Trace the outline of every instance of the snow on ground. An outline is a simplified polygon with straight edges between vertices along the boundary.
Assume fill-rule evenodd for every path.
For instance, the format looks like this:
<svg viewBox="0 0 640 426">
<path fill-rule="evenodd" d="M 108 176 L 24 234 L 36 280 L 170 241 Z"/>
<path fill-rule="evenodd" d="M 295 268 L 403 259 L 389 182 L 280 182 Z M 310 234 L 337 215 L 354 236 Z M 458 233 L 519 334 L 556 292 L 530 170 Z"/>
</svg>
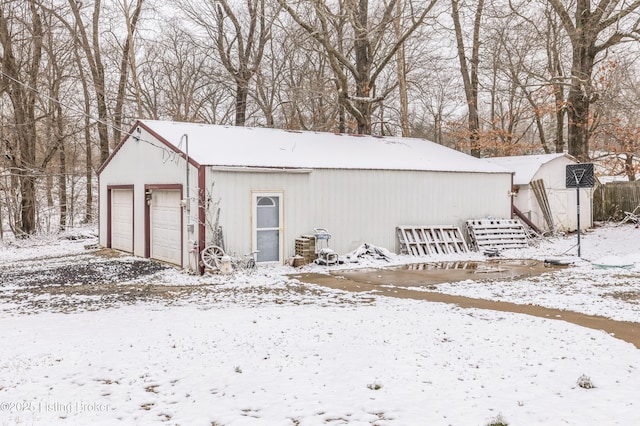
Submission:
<svg viewBox="0 0 640 426">
<path fill-rule="evenodd" d="M 540 241 L 536 246 L 525 249 L 514 249 L 502 252 L 502 257 L 525 259 L 565 259 L 574 262 L 573 266 L 547 274 L 516 280 L 499 280 L 487 282 L 468 281 L 438 285 L 437 291 L 444 293 L 493 300 L 497 300 L 569 310 L 592 315 L 598 315 L 621 321 L 640 322 L 640 229 L 632 225 L 607 225 L 581 235 L 581 257 L 577 258 L 577 236 L 553 237 Z M 622 265 L 629 265 L 631 268 L 621 268 Z"/>
<path fill-rule="evenodd" d="M 412 300 L 391 299 L 368 294 L 353 294 L 306 285 L 287 277 L 290 267 L 262 268 L 257 274 L 194 277 L 168 267 L 157 272 L 133 257 L 105 258 L 85 252 L 89 240 L 48 241 L 37 246 L 19 241 L 0 248 L 0 425 L 110 424 L 254 425 L 486 425 L 500 421 L 514 425 L 587 425 L 640 424 L 640 403 L 636 397 L 640 380 L 640 350 L 605 333 L 554 320 Z M 610 257 L 640 260 L 640 230 L 630 226 L 605 226 L 582 236 L 582 257 L 571 267 L 536 277 L 480 283 L 469 280 L 436 286 L 438 291 L 562 308 L 640 322 L 637 302 L 640 291 L 639 267 L 596 269 L 590 261 Z M 541 259 L 574 254 L 575 236 L 550 238 L 526 249 L 503 252 L 501 257 Z M 89 285 L 78 264 L 94 267 L 97 285 Z M 127 265 L 143 268 L 144 276 L 132 277 Z M 589 389 L 577 385 L 583 375 L 596 387 Z M 382 267 L 385 261 L 363 261 L 359 266 Z M 112 268 L 128 271 L 120 283 Z M 396 257 L 393 265 L 417 260 L 406 257 Z M 310 266 L 305 271 L 326 272 L 326 267 Z M 459 255 L 419 261 L 461 259 Z M 58 273 L 68 267 L 74 276 Z M 463 258 L 482 259 L 477 253 Z M 613 296 L 621 291 L 627 298 Z"/>
</svg>

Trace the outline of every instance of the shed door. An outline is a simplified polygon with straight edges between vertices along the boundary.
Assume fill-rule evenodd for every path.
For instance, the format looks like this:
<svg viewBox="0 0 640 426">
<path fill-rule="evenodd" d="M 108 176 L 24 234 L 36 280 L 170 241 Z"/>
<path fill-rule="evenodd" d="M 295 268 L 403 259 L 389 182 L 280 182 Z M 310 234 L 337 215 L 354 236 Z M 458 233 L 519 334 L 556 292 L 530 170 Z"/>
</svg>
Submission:
<svg viewBox="0 0 640 426">
<path fill-rule="evenodd" d="M 253 225 L 254 247 L 258 252 L 256 256 L 257 262 L 280 262 L 282 258 L 282 210 L 282 193 L 262 193 L 260 194 L 254 194 L 254 221 Z"/>
<path fill-rule="evenodd" d="M 182 209 L 180 205 L 181 197 L 181 190 L 153 190 L 152 195 L 150 209 L 150 258 L 162 261 L 182 266 Z"/>
<path fill-rule="evenodd" d="M 110 220 L 111 226 L 111 248 L 129 253 L 133 253 L 133 197 L 133 189 L 111 189 L 111 216 Z"/>
<path fill-rule="evenodd" d="M 558 189 L 549 191 L 550 205 L 554 219 L 554 223 L 557 230 L 568 232 L 575 231 L 577 227 L 576 214 L 576 204 L 575 189 Z"/>
</svg>

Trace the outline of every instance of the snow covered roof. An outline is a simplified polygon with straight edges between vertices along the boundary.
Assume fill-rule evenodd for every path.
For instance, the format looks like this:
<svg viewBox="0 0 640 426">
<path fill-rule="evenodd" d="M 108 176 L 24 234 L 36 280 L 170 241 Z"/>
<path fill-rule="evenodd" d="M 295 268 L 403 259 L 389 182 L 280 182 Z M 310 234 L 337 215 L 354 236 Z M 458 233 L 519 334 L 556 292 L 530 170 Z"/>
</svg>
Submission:
<svg viewBox="0 0 640 426">
<path fill-rule="evenodd" d="M 175 147 L 179 147 L 183 136 L 187 134 L 189 157 L 201 165 L 235 167 L 362 169 L 411 170 L 492 173 L 510 173 L 503 168 L 466 154 L 426 140 L 411 138 L 363 136 L 315 132 L 290 131 L 277 129 L 239 127 L 165 121 L 141 120 L 137 123 L 161 140 Z"/>
<path fill-rule="evenodd" d="M 563 153 L 554 153 L 552 154 L 532 155 L 484 158 L 484 160 L 488 162 L 502 167 L 508 170 L 515 172 L 514 177 L 514 185 L 528 185 L 542 165 L 561 157 L 565 157 L 575 161 L 573 157 Z"/>
</svg>

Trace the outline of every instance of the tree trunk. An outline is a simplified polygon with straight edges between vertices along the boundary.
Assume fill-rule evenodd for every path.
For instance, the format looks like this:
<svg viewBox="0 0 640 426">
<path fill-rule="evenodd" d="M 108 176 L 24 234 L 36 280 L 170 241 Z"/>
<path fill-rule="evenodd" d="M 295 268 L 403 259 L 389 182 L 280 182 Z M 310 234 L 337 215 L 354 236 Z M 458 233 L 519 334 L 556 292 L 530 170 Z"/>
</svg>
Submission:
<svg viewBox="0 0 640 426">
<path fill-rule="evenodd" d="M 15 134 L 18 141 L 19 158 L 14 158 L 13 163 L 19 180 L 20 194 L 20 221 L 15 225 L 19 237 L 34 233 L 37 229 L 36 210 L 36 144 L 37 140 L 35 110 L 36 94 L 28 88 L 37 86 L 42 56 L 43 40 L 44 35 L 41 17 L 34 0 L 29 1 L 31 23 L 30 30 L 31 43 L 29 52 L 18 52 L 26 57 L 16 58 L 10 28 L 2 9 L 0 7 L 0 44 L 3 50 L 1 59 L 3 73 L 11 79 L 3 81 L 9 87 L 8 94 L 14 110 Z M 28 77 L 27 85 L 19 84 L 23 79 L 20 74 L 20 67 L 26 68 L 25 72 Z"/>
<path fill-rule="evenodd" d="M 354 44 L 356 68 L 357 72 L 356 91 L 356 98 L 369 98 L 371 89 L 370 85 L 371 81 L 370 74 L 371 67 L 370 50 L 370 46 L 368 32 L 368 0 L 358 0 L 357 23 L 355 26 L 355 40 Z M 354 103 L 361 115 L 356 117 L 358 134 L 371 134 L 371 103 L 367 101 L 361 101 L 356 99 Z"/>
<path fill-rule="evenodd" d="M 125 97 L 125 93 L 128 76 L 128 72 L 133 54 L 134 35 L 144 0 L 138 0 L 130 21 L 129 22 L 128 7 L 125 7 L 125 17 L 127 28 L 127 36 L 122 51 L 122 56 L 120 66 L 120 75 L 116 100 L 116 104 L 114 112 L 113 144 L 119 144 L 121 137 L 121 131 L 123 118 L 122 114 Z M 138 96 L 138 105 L 140 105 Z M 136 80 L 135 74 L 133 79 Z"/>
<path fill-rule="evenodd" d="M 247 100 L 248 94 L 248 88 L 246 84 L 237 83 L 236 88 L 235 111 L 235 126 L 244 126 L 246 119 Z"/>
<path fill-rule="evenodd" d="M 67 224 L 68 200 L 67 198 L 66 165 L 66 159 L 65 148 L 62 144 L 59 149 L 59 176 L 58 180 L 59 198 L 59 215 L 60 213 L 59 222 L 59 230 L 63 232 L 66 228 Z"/>
<path fill-rule="evenodd" d="M 582 162 L 589 162 L 589 114 L 591 99 L 590 87 L 595 55 L 591 53 L 589 47 L 585 46 L 578 49 L 574 49 L 571 84 L 568 95 L 568 109 L 567 113 L 568 121 L 568 153 Z"/>
<path fill-rule="evenodd" d="M 84 223 L 91 223 L 93 219 L 93 192 L 92 181 L 93 175 L 92 156 L 92 150 L 91 137 L 88 116 L 85 120 L 85 147 L 86 155 L 85 162 L 86 160 L 85 169 L 85 177 L 86 181 L 85 185 L 86 195 L 85 214 Z"/>
<path fill-rule="evenodd" d="M 377 79 L 398 53 L 398 51 L 417 28 L 422 25 L 426 16 L 433 8 L 435 0 L 428 2 L 420 12 L 412 9 L 415 13 L 411 18 L 411 24 L 394 43 L 386 43 L 387 36 L 392 29 L 397 0 L 382 3 L 377 21 L 370 24 L 368 19 L 369 7 L 369 0 L 353 0 L 345 2 L 337 2 L 336 6 L 339 10 L 334 12 L 322 1 L 309 1 L 308 9 L 304 7 L 305 2 L 301 3 L 298 8 L 292 7 L 289 1 L 279 0 L 280 4 L 299 25 L 322 47 L 334 74 L 340 104 L 353 116 L 357 124 L 356 131 L 360 134 L 371 134 L 371 116 L 375 103 L 383 101 L 385 95 L 375 98 L 375 85 Z M 344 46 L 341 41 L 342 27 L 348 23 L 353 31 L 353 46 Z M 297 10 L 304 11 L 304 15 L 298 14 Z M 308 14 L 312 8 L 314 13 Z"/>
<path fill-rule="evenodd" d="M 556 153 L 563 153 L 565 148 L 564 133 L 564 126 L 565 110 L 563 106 L 564 100 L 564 90 L 561 88 L 556 88 L 555 101 L 556 99 L 556 134 L 555 145 Z"/>
<path fill-rule="evenodd" d="M 85 160 L 85 188 L 86 194 L 85 215 L 83 223 L 91 223 L 93 219 L 93 188 L 92 184 L 93 174 L 93 149 L 91 135 L 91 100 L 87 78 L 82 65 L 82 61 L 78 51 L 77 44 L 74 49 L 74 53 L 79 75 L 79 79 L 81 84 L 84 101 L 84 130 Z"/>
<path fill-rule="evenodd" d="M 408 93 L 405 54 L 405 48 L 403 43 L 399 48 L 396 56 L 397 68 L 398 84 L 400 107 L 400 123 L 401 133 L 403 137 L 410 137 L 409 120 Z M 400 41 L 402 34 L 402 25 L 400 17 L 402 10 L 402 2 L 398 0 L 396 12 L 398 16 L 394 22 L 394 26 L 396 41 Z"/>
<path fill-rule="evenodd" d="M 598 54 L 627 41 L 637 40 L 637 35 L 640 30 L 640 20 L 631 17 L 636 16 L 640 5 L 640 1 L 626 2 L 592 2 L 588 0 L 578 0 L 572 3 L 559 0 L 546 0 L 558 16 L 572 44 L 572 63 L 570 87 L 567 100 L 568 134 L 568 152 L 581 161 L 589 161 L 589 142 L 591 121 L 590 106 L 594 99 L 595 92 L 591 80 L 593 74 L 595 58 Z M 567 7 L 569 3 L 574 10 L 573 17 Z"/>
<path fill-rule="evenodd" d="M 79 10 L 83 3 L 75 0 L 68 0 L 75 19 L 76 28 L 78 32 L 77 36 L 80 42 L 89 66 L 91 72 L 96 99 L 98 118 L 96 126 L 98 131 L 100 151 L 100 159 L 101 165 L 108 157 L 110 151 L 108 129 L 108 110 L 106 102 L 105 86 L 104 65 L 101 58 L 100 39 L 100 30 L 99 26 L 101 5 L 101 0 L 95 0 L 92 17 L 92 32 L 90 41 Z"/>
<path fill-rule="evenodd" d="M 23 236 L 35 233 L 37 229 L 36 216 L 35 195 L 36 191 L 35 184 L 35 178 L 32 176 L 28 176 L 28 173 L 20 173 L 21 179 L 20 191 L 21 193 L 21 219 L 18 231 Z"/>
<path fill-rule="evenodd" d="M 474 21 L 472 48 L 472 53 L 470 61 L 471 69 L 467 64 L 468 60 L 465 48 L 459 12 L 459 4 L 458 0 L 452 0 L 452 16 L 454 23 L 458 55 L 468 109 L 468 125 L 470 149 L 471 155 L 477 157 L 481 157 L 481 152 L 477 145 L 479 136 L 480 125 L 478 111 L 478 75 L 477 73 L 479 61 L 479 39 L 481 18 L 483 10 L 484 0 L 479 0 L 476 10 Z"/>
<path fill-rule="evenodd" d="M 626 153 L 625 158 L 625 173 L 629 181 L 632 182 L 636 181 L 636 172 L 635 157 L 633 153 Z"/>
</svg>

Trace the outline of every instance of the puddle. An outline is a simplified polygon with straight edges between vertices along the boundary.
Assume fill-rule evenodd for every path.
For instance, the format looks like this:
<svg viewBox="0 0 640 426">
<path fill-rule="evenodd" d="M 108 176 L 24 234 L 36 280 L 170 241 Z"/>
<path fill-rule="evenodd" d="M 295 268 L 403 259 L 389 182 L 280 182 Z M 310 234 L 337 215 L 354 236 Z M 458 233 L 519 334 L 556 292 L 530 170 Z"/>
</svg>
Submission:
<svg viewBox="0 0 640 426">
<path fill-rule="evenodd" d="M 381 269 L 359 269 L 333 272 L 333 274 L 358 282 L 376 285 L 419 286 L 426 286 L 470 280 L 478 281 L 487 280 L 498 280 L 516 278 L 523 278 L 538 275 L 553 270 L 563 268 L 558 266 L 546 266 L 542 260 L 500 259 L 488 261 L 466 261 L 419 263 Z"/>
</svg>

